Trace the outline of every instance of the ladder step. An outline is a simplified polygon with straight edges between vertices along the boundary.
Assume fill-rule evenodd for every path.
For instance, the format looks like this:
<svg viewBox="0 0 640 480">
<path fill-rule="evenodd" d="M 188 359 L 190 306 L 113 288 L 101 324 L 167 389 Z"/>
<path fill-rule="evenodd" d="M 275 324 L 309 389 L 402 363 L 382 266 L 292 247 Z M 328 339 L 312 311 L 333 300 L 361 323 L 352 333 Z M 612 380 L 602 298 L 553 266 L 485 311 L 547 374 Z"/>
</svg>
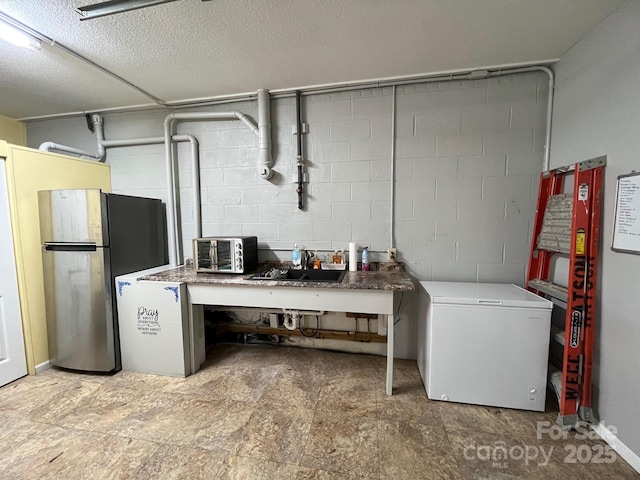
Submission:
<svg viewBox="0 0 640 480">
<path fill-rule="evenodd" d="M 538 249 L 545 250 L 556 253 L 569 254 L 570 252 L 570 239 L 566 238 L 563 236 L 555 236 L 548 234 L 543 237 L 542 234 L 538 240 L 537 245 Z"/>
<path fill-rule="evenodd" d="M 568 298 L 568 289 L 557 284 L 543 280 L 539 279 L 535 279 L 528 282 L 528 287 L 539 291 L 540 292 L 547 294 L 564 302 L 567 302 Z"/>
<path fill-rule="evenodd" d="M 537 248 L 554 252 L 567 254 L 570 252 L 571 238 L 571 231 L 573 212 L 573 198 L 571 194 L 559 194 L 550 196 L 544 214 L 542 227 L 539 235 L 537 239 Z"/>
<path fill-rule="evenodd" d="M 557 368 L 553 364 L 549 363 L 548 368 L 549 368 L 548 383 L 549 387 L 555 392 L 559 403 L 561 398 L 562 388 L 562 372 Z"/>
<path fill-rule="evenodd" d="M 563 346 L 565 345 L 565 331 L 562 329 L 554 325 L 552 325 L 551 330 L 551 338 L 558 343 Z"/>
</svg>

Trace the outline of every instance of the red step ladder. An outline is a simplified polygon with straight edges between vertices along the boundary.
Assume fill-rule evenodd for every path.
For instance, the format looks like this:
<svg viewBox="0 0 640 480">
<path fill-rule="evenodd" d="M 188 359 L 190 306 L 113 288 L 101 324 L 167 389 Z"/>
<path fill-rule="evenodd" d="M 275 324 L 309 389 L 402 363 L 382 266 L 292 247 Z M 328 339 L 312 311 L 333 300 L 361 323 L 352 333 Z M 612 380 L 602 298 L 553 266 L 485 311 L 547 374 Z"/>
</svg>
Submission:
<svg viewBox="0 0 640 480">
<path fill-rule="evenodd" d="M 602 185 L 606 156 L 604 156 L 541 173 L 526 284 L 529 290 L 546 297 L 566 310 L 563 328 L 552 325 L 549 372 L 549 384 L 558 396 L 559 406 L 558 425 L 569 429 L 580 421 L 593 422 L 592 401 L 592 369 L 594 342 L 596 289 L 602 196 Z M 562 264 L 558 258 L 568 259 L 568 278 L 555 271 L 555 267 Z M 564 180 L 573 175 L 573 189 L 569 182 Z"/>
</svg>

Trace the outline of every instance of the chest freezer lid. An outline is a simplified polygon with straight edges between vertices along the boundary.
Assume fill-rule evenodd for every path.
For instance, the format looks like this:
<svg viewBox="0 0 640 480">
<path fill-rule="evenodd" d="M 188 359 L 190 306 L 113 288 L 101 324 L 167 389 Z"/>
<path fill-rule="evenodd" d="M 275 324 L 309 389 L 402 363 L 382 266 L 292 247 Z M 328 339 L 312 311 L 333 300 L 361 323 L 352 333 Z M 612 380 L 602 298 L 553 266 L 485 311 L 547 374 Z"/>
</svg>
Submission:
<svg viewBox="0 0 640 480">
<path fill-rule="evenodd" d="M 552 309 L 552 302 L 522 288 L 512 284 L 457 282 L 441 282 L 423 281 L 419 283 L 430 298 L 431 302 L 435 304 L 476 305 L 499 307 L 512 307 Z"/>
</svg>

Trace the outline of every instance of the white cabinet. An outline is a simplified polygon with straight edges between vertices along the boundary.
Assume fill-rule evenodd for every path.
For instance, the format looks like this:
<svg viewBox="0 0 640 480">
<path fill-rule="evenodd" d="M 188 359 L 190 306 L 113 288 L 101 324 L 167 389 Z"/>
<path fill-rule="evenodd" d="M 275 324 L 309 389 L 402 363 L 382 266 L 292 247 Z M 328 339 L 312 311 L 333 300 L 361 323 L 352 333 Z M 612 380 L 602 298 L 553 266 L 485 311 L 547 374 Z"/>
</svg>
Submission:
<svg viewBox="0 0 640 480">
<path fill-rule="evenodd" d="M 115 279 L 122 365 L 122 370 L 163 375 L 185 377 L 197 371 L 205 360 L 204 341 L 204 325 L 201 313 L 203 307 L 195 307 L 194 312 L 190 312 L 187 300 L 186 284 L 177 282 L 151 281 L 138 281 L 140 277 L 170 269 L 169 265 L 117 277 Z"/>
</svg>

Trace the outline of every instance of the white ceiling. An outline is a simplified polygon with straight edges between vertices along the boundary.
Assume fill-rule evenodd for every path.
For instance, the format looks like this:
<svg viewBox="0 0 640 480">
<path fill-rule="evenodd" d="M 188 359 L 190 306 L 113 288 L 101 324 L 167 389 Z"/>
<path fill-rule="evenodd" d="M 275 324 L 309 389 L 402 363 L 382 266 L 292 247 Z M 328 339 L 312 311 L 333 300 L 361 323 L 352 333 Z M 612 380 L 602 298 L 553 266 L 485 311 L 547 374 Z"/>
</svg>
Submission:
<svg viewBox="0 0 640 480">
<path fill-rule="evenodd" d="M 0 0 L 0 10 L 61 44 L 77 52 L 164 101 L 171 101 L 254 92 L 261 88 L 272 90 L 354 81 L 425 74 L 444 71 L 513 64 L 554 61 L 619 6 L 624 0 L 214 0 L 184 0 L 81 22 L 74 8 L 98 2 L 89 0 Z M 148 104 L 152 101 L 128 86 L 83 63 L 55 47 L 44 45 L 41 51 L 32 52 L 0 41 L 0 113 L 13 119 Z"/>
</svg>

